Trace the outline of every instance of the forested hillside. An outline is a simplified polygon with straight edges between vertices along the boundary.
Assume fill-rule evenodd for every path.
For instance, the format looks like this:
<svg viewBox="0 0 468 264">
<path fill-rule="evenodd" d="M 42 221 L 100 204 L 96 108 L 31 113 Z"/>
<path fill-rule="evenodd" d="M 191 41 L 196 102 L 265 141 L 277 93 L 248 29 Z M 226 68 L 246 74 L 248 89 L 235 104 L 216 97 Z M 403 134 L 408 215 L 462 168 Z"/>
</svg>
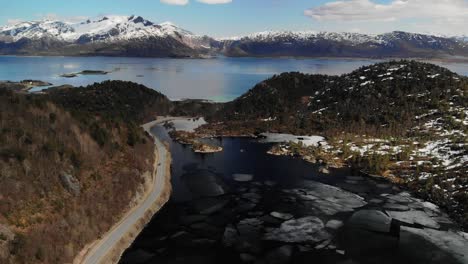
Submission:
<svg viewBox="0 0 468 264">
<path fill-rule="evenodd" d="M 430 199 L 449 209 L 464 225 L 468 225 L 468 79 L 436 65 L 411 61 L 392 61 L 361 68 L 351 73 L 339 76 L 310 75 L 298 73 L 286 73 L 275 76 L 259 84 L 235 101 L 225 104 L 222 109 L 208 118 L 211 124 L 203 127 L 202 133 L 213 135 L 251 135 L 267 131 L 289 133 L 300 135 L 326 135 L 329 145 L 323 148 L 297 151 L 306 156 L 320 156 L 317 160 L 329 158 L 330 166 L 339 163 L 336 159 L 371 174 L 383 175 L 394 181 L 406 184 L 426 198 Z"/>
<path fill-rule="evenodd" d="M 139 126 L 143 120 L 157 114 L 166 112 L 168 100 L 163 96 L 147 88 L 123 82 L 108 82 L 84 88 L 68 89 L 58 89 L 43 95 L 33 95 L 19 94 L 7 89 L 0 89 L 0 263 L 68 263 L 87 244 L 109 229 L 130 206 L 152 169 L 154 148 L 152 140 Z"/>
</svg>

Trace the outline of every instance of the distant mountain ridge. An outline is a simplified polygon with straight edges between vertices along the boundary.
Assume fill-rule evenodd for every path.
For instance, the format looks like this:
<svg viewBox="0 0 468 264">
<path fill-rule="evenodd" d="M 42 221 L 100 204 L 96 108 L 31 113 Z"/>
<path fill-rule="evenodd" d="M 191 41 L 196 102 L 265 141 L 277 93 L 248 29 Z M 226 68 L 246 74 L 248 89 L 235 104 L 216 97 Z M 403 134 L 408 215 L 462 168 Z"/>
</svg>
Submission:
<svg viewBox="0 0 468 264">
<path fill-rule="evenodd" d="M 377 58 L 402 57 L 441 58 L 455 56 L 468 57 L 468 42 L 466 36 L 448 37 L 410 33 L 398 31 L 377 35 L 342 32 L 344 33 L 303 31 L 266 31 L 240 37 L 216 39 L 206 35 L 198 35 L 169 22 L 157 24 L 138 16 L 123 16 L 109 15 L 74 23 L 55 20 L 21 22 L 13 25 L 0 27 L 0 54 L 19 55 L 53 55 L 90 56 L 95 55 L 116 56 L 163 57 L 201 57 L 221 54 L 226 56 L 237 57 L 249 56 L 260 57 L 290 56 L 295 57 L 344 57 Z"/>
<path fill-rule="evenodd" d="M 229 56 L 255 56 L 259 57 L 266 56 L 333 57 L 362 57 L 381 58 L 396 57 L 405 58 L 414 57 L 431 58 L 435 57 L 439 58 L 453 56 L 468 56 L 468 43 L 465 38 L 447 37 L 443 37 L 397 31 L 378 35 L 372 35 L 357 33 L 348 33 L 318 32 L 306 31 L 300 32 L 285 31 L 281 32 L 264 32 L 252 34 L 248 36 L 225 40 L 224 45 L 223 52 Z"/>
</svg>

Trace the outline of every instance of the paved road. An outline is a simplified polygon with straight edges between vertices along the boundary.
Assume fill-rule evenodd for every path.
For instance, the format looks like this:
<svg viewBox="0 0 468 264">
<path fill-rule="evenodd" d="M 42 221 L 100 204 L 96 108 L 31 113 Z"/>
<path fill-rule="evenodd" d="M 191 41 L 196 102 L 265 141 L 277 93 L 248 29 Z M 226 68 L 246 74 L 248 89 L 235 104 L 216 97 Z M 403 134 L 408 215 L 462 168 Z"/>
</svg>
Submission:
<svg viewBox="0 0 468 264">
<path fill-rule="evenodd" d="M 151 192 L 144 201 L 140 203 L 138 207 L 134 208 L 130 213 L 123 218 L 123 220 L 101 239 L 89 252 L 84 259 L 82 263 L 89 264 L 100 264 L 103 259 L 115 246 L 127 232 L 129 230 L 144 216 L 146 211 L 158 200 L 164 190 L 164 182 L 166 177 L 167 167 L 166 161 L 168 153 L 164 145 L 158 138 L 153 135 L 159 158 L 156 176 L 154 179 Z M 143 125 L 144 130 L 152 135 L 150 131 L 151 128 L 159 123 L 167 121 L 168 120 L 164 118 Z"/>
</svg>

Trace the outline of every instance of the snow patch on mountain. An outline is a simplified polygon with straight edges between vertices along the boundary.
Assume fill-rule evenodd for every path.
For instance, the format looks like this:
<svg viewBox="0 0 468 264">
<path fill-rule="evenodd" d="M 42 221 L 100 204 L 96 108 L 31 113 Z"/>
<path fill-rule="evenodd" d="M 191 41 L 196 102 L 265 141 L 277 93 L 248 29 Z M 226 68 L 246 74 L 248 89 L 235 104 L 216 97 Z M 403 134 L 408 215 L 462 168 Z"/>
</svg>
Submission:
<svg viewBox="0 0 468 264">
<path fill-rule="evenodd" d="M 183 29 L 169 22 L 156 24 L 139 16 L 124 16 L 111 15 L 107 16 L 103 16 L 76 23 L 49 20 L 41 21 L 23 22 L 8 26 L 0 27 L 0 37 L 9 38 L 13 41 L 17 41 L 24 38 L 29 39 L 54 38 L 61 41 L 70 42 L 118 41 L 156 37 L 166 37 L 170 36 L 179 39 L 183 39 L 198 38 L 191 32 Z"/>
</svg>

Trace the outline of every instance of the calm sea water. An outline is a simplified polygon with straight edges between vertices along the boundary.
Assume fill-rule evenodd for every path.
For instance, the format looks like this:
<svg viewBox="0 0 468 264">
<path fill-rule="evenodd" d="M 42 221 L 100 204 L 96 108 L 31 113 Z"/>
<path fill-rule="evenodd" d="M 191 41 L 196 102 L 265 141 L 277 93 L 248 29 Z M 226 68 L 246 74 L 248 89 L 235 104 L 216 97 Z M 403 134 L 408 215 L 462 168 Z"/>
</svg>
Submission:
<svg viewBox="0 0 468 264">
<path fill-rule="evenodd" d="M 20 81 L 26 79 L 35 79 L 49 82 L 55 85 L 70 84 L 76 86 L 86 85 L 107 80 L 124 80 L 140 83 L 163 93 L 172 99 L 182 99 L 186 98 L 207 99 L 218 101 L 229 101 L 239 96 L 259 82 L 279 73 L 291 71 L 337 75 L 350 72 L 362 66 L 378 62 L 377 60 L 335 59 L 297 59 L 275 58 L 233 58 L 195 59 L 134 58 L 108 57 L 26 57 L 0 56 L 0 80 Z M 109 75 L 93 75 L 79 76 L 75 78 L 65 78 L 59 76 L 68 73 L 76 73 L 85 70 L 97 70 L 110 71 Z M 468 64 L 452 63 L 438 63 L 460 74 L 468 75 Z"/>
</svg>

